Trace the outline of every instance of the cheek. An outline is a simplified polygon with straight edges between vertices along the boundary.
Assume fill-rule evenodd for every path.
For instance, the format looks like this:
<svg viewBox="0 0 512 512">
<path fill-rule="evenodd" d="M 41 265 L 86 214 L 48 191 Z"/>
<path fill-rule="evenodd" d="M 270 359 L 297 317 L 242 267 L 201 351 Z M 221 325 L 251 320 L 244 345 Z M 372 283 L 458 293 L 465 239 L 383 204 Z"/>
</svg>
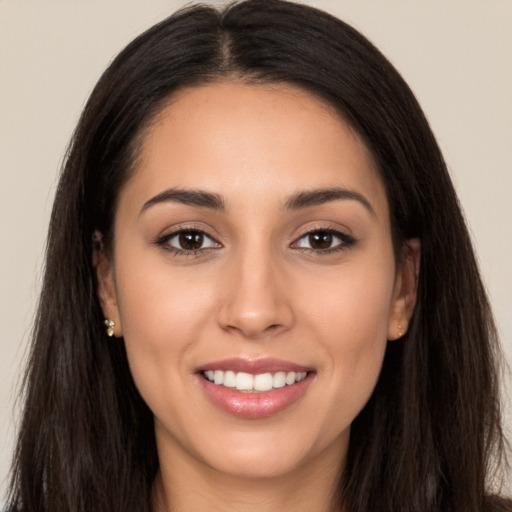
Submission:
<svg viewBox="0 0 512 512">
<path fill-rule="evenodd" d="M 325 329 L 325 338 L 332 341 L 341 340 L 336 346 L 357 352 L 359 348 L 364 349 L 365 345 L 386 340 L 388 323 L 392 302 L 394 287 L 394 268 L 390 265 L 384 266 L 374 264 L 353 266 L 325 276 L 320 284 L 318 279 L 315 286 L 304 286 L 308 291 L 308 301 L 304 305 L 305 317 L 309 316 L 317 325 Z"/>
<path fill-rule="evenodd" d="M 378 265 L 373 267 L 369 266 L 352 267 L 349 272 L 341 272 L 337 275 L 325 280 L 322 287 L 316 287 L 317 291 L 304 307 L 303 318 L 309 318 L 308 330 L 316 337 L 319 353 L 323 354 L 319 377 L 324 377 L 324 381 L 329 390 L 325 395 L 332 398 L 326 409 L 326 415 L 334 410 L 339 424 L 349 424 L 364 406 L 370 397 L 379 376 L 387 343 L 388 321 L 391 308 L 394 283 L 394 269 L 392 264 L 387 271 Z M 343 408 L 337 407 L 338 403 L 344 403 Z"/>
<path fill-rule="evenodd" d="M 197 312 L 208 307 L 208 281 L 202 280 L 198 277 L 199 272 L 184 271 L 176 268 L 168 255 L 169 261 L 152 247 L 123 248 L 120 241 L 119 253 L 124 255 L 116 263 L 116 289 L 124 336 L 127 340 L 143 338 L 144 344 L 157 346 L 162 343 L 169 348 L 169 336 L 173 335 L 173 346 L 179 348 L 181 340 L 186 343 L 187 331 L 195 329 L 202 317 L 198 316 Z"/>
<path fill-rule="evenodd" d="M 159 263 L 149 260 L 147 265 L 141 266 L 142 257 L 135 253 L 131 256 L 122 258 L 116 266 L 117 295 L 122 328 L 129 362 L 132 374 L 141 394 L 152 408 L 157 405 L 152 402 L 167 394 L 160 391 L 174 388 L 191 366 L 187 363 L 188 348 L 194 343 L 205 322 L 210 318 L 211 301 L 207 293 L 174 272 L 164 263 Z"/>
</svg>

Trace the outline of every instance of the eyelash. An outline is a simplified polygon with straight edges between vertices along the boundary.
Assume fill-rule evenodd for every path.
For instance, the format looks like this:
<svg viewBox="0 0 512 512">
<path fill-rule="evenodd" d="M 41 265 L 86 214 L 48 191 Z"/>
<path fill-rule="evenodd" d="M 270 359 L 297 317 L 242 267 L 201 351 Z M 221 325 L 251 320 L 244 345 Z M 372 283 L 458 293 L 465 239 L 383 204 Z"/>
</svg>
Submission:
<svg viewBox="0 0 512 512">
<path fill-rule="evenodd" d="M 296 241 L 292 243 L 292 246 L 296 244 L 301 240 L 314 234 L 327 234 L 340 240 L 340 243 L 332 247 L 324 249 L 316 249 L 305 247 L 298 247 L 297 249 L 304 253 L 309 253 L 316 256 L 326 255 L 345 250 L 353 246 L 357 242 L 353 237 L 342 231 L 328 227 L 323 228 L 321 227 L 317 227 L 301 235 Z"/>
<path fill-rule="evenodd" d="M 214 239 L 214 238 L 204 231 L 200 229 L 192 227 L 182 227 L 168 234 L 159 237 L 155 242 L 156 245 L 161 247 L 175 256 L 180 257 L 195 256 L 203 254 L 209 249 L 214 249 L 218 247 L 211 248 L 202 248 L 190 250 L 174 247 L 168 243 L 169 241 L 178 236 L 184 234 L 193 234 L 200 235 L 218 245 L 218 246 L 222 245 Z"/>
<path fill-rule="evenodd" d="M 158 246 L 178 257 L 197 256 L 205 253 L 205 251 L 222 247 L 213 237 L 203 230 L 191 227 L 184 227 L 160 237 L 154 243 Z M 289 246 L 303 253 L 309 253 L 317 256 L 326 255 L 347 249 L 354 245 L 356 241 L 353 237 L 342 231 L 331 228 L 315 228 L 304 233 L 295 241 Z M 193 234 L 200 235 L 217 245 L 217 247 L 209 247 L 190 250 L 174 247 L 168 242 L 181 234 Z M 316 249 L 309 247 L 292 247 L 305 238 L 318 233 L 331 235 L 341 241 L 338 245 L 324 249 Z"/>
</svg>

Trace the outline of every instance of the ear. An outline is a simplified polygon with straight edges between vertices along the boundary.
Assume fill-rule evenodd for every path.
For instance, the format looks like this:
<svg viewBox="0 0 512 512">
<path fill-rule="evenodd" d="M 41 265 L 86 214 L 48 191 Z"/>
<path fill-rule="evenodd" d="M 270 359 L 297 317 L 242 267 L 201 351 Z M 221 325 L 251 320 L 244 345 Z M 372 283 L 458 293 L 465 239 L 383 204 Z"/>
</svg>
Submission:
<svg viewBox="0 0 512 512">
<path fill-rule="evenodd" d="M 394 340 L 400 338 L 406 333 L 416 304 L 417 294 L 417 285 L 419 272 L 421 248 L 419 239 L 411 239 L 405 242 L 402 251 L 402 255 L 399 267 L 397 271 L 392 305 L 388 325 L 388 340 Z"/>
<path fill-rule="evenodd" d="M 96 273 L 97 287 L 97 294 L 105 318 L 114 322 L 114 336 L 118 337 L 122 336 L 122 330 L 118 306 L 114 275 L 114 269 L 111 260 L 106 253 L 104 247 L 102 240 L 102 235 L 99 231 L 95 231 L 93 238 L 94 241 L 93 246 L 92 263 Z"/>
</svg>

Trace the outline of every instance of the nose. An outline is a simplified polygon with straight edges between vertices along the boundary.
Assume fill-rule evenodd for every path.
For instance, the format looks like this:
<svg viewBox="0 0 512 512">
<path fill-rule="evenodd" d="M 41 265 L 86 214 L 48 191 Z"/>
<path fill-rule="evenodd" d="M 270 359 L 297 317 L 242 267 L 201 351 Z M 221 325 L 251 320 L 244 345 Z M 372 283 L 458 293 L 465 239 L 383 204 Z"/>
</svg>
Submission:
<svg viewBox="0 0 512 512">
<path fill-rule="evenodd" d="M 271 255 L 262 256 L 261 253 L 252 252 L 240 256 L 230 263 L 223 278 L 222 303 L 219 312 L 219 325 L 225 330 L 249 339 L 258 339 L 275 335 L 290 328 L 294 321 L 291 297 L 286 292 L 290 289 L 286 282 L 286 272 L 272 259 Z"/>
</svg>

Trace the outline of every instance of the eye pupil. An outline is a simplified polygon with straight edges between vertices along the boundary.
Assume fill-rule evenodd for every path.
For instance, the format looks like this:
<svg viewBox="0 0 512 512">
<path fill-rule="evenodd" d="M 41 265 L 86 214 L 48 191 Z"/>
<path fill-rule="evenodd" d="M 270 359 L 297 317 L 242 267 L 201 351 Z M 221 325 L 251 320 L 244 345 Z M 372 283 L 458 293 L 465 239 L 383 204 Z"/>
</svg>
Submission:
<svg viewBox="0 0 512 512">
<path fill-rule="evenodd" d="M 309 235 L 309 243 L 312 248 L 317 249 L 329 249 L 332 245 L 333 237 L 331 233 L 325 232 L 316 232 Z"/>
<path fill-rule="evenodd" d="M 204 237 L 202 233 L 196 232 L 183 232 L 179 234 L 179 243 L 181 248 L 185 250 L 191 250 L 191 251 L 199 249 L 202 247 L 204 241 Z"/>
</svg>

